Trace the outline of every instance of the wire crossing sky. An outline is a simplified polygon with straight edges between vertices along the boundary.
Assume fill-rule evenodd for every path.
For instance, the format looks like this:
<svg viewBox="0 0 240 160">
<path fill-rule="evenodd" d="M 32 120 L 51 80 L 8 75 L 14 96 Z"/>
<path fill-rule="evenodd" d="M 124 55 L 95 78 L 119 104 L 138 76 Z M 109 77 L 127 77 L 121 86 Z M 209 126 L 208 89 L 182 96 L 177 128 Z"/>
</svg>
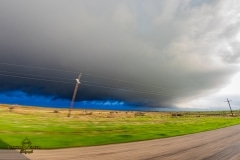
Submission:
<svg viewBox="0 0 240 160">
<path fill-rule="evenodd" d="M 116 89 L 129 92 L 136 92 L 146 94 L 158 95 L 163 96 L 174 96 L 174 94 L 170 94 L 169 95 L 169 91 L 166 90 L 170 90 L 173 93 L 171 89 L 162 88 L 163 87 L 154 86 L 147 84 L 143 84 L 135 82 L 132 82 L 124 80 L 120 80 L 112 78 L 100 76 L 95 75 L 86 73 L 82 73 L 80 74 L 103 78 L 105 79 L 109 79 L 113 81 L 118 81 L 131 84 L 136 84 L 142 86 L 152 87 L 156 88 L 160 88 L 162 89 L 162 92 L 147 92 L 143 90 L 138 90 L 131 88 L 120 88 L 123 87 L 119 85 L 117 86 L 110 86 L 106 84 L 87 81 L 81 80 L 81 85 L 104 88 L 111 89 Z M 1 71 L 0 69 L 0 75 L 2 76 L 18 78 L 23 79 L 27 79 L 39 81 L 44 81 L 58 83 L 65 83 L 74 84 L 74 79 L 70 79 L 59 77 L 55 77 L 40 75 L 29 74 L 17 72 Z M 2 65 L 19 66 L 17 67 L 30 68 L 37 69 L 54 71 L 58 71 L 62 72 L 62 70 L 47 68 L 37 67 L 20 65 L 12 64 L 0 63 Z M 64 71 L 63 69 L 63 72 L 67 72 L 74 73 L 76 72 L 70 71 Z"/>
<path fill-rule="evenodd" d="M 42 96 L 54 99 L 71 100 L 74 84 L 74 80 L 80 72 L 83 76 L 76 101 L 117 101 L 132 105 L 151 107 L 208 107 L 218 107 L 215 102 L 222 98 L 223 93 L 229 85 L 233 85 L 239 71 L 240 45 L 240 3 L 236 0 L 148 0 L 128 0 L 114 1 L 110 0 L 94 1 L 83 0 L 79 1 L 57 0 L 48 1 L 14 0 L 1 0 L 0 6 L 0 95 L 11 92 L 20 91 L 29 96 Z M 234 86 L 231 96 L 236 98 L 239 94 L 235 91 L 238 87 Z M 200 97 L 210 97 L 212 103 L 203 101 Z"/>
</svg>

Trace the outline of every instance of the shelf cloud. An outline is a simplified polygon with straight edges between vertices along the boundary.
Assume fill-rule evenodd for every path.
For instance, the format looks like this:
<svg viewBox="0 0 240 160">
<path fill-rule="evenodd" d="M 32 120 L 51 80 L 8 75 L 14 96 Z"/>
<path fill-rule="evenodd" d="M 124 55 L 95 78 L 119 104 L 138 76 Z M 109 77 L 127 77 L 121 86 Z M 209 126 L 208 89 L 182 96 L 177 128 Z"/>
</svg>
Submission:
<svg viewBox="0 0 240 160">
<path fill-rule="evenodd" d="M 114 1 L 108 0 L 96 1 L 80 0 L 82 1 L 54 0 L 49 1 L 13 0 L 2 0 L 0 4 L 0 86 L 0 91 L 3 93 L 7 91 L 20 90 L 30 95 L 50 96 L 59 99 L 71 99 L 76 77 L 81 71 L 82 77 L 77 100 L 116 100 L 139 105 L 161 107 L 174 107 L 178 103 L 192 100 L 197 97 L 215 92 L 228 84 L 232 76 L 237 73 L 240 56 L 240 33 L 239 29 L 240 19 L 240 5 L 237 0 L 179 0 L 175 1 L 163 0 L 159 1 L 155 0 L 128 0 Z M 48 70 L 42 68 L 55 69 L 59 70 Z M 27 67 L 25 66 L 34 66 L 39 68 Z M 66 70 L 75 72 L 65 72 Z M 68 84 L 64 82 L 73 82 Z M 52 81 L 45 81 L 51 79 Z"/>
</svg>

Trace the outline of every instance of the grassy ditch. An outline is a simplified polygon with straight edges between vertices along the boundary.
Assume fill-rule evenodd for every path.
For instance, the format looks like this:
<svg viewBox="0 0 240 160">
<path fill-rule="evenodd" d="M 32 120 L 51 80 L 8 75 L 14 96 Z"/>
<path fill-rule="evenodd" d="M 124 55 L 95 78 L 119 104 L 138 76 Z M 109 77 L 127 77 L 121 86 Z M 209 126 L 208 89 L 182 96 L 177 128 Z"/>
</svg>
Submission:
<svg viewBox="0 0 240 160">
<path fill-rule="evenodd" d="M 73 110 L 71 118 L 66 116 L 68 111 L 63 109 L 57 110 L 50 108 L 42 108 L 18 106 L 13 107 L 5 105 L 0 105 L 0 148 L 8 148 L 9 145 L 18 147 L 26 136 L 32 142 L 32 146 L 39 146 L 43 149 L 63 148 L 74 147 L 99 145 L 117 143 L 136 141 L 176 136 L 194 133 L 216 129 L 238 124 L 240 123 L 240 117 L 236 111 L 234 117 L 230 116 L 229 112 L 180 112 L 176 113 L 170 112 L 127 112 L 105 111 L 97 111 Z"/>
</svg>

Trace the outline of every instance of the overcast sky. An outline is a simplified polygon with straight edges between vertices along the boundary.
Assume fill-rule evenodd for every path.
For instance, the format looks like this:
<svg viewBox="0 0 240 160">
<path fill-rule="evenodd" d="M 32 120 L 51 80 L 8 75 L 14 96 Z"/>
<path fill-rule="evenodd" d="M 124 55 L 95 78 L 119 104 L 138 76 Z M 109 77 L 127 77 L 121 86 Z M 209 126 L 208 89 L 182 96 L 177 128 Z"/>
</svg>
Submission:
<svg viewBox="0 0 240 160">
<path fill-rule="evenodd" d="M 0 88 L 1 93 L 19 90 L 31 95 L 38 95 L 60 99 L 71 99 L 75 79 L 80 71 L 82 74 L 82 83 L 79 88 L 77 99 L 90 101 L 97 100 L 103 101 L 112 100 L 121 101 L 125 103 L 147 106 L 164 107 L 220 107 L 215 102 L 224 100 L 229 96 L 233 101 L 239 97 L 239 87 L 234 87 L 239 68 L 240 50 L 240 3 L 236 0 L 121 0 L 117 1 L 107 0 L 96 1 L 82 0 L 43 0 L 39 1 L 25 0 L 0 0 L 0 7 Z M 41 79 L 49 79 L 53 77 L 65 78 L 64 82 L 74 82 L 70 84 L 60 82 L 56 83 L 40 80 L 35 75 L 48 76 Z M 74 73 L 33 68 L 22 66 L 32 66 L 63 70 L 74 71 Z M 36 80 L 23 78 L 33 76 Z M 90 82 L 96 87 L 85 85 Z M 112 88 L 102 88 L 103 84 Z M 109 78 L 98 77 L 95 75 L 102 76 Z"/>
</svg>

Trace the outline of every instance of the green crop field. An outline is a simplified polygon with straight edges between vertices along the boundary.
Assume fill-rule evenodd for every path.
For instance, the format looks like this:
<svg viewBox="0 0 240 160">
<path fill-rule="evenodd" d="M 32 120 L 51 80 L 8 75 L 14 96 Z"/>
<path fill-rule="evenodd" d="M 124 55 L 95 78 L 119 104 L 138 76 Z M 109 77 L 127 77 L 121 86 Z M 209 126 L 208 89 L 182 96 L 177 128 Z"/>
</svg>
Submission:
<svg viewBox="0 0 240 160">
<path fill-rule="evenodd" d="M 23 139 L 27 137 L 31 141 L 33 146 L 38 146 L 44 149 L 60 148 L 88 146 L 127 142 L 170 137 L 194 133 L 216 129 L 238 124 L 240 123 L 240 116 L 238 115 L 238 111 L 234 111 L 234 116 L 230 116 L 229 112 L 225 111 L 211 112 L 134 112 L 115 111 L 79 110 L 73 110 L 71 117 L 67 117 L 68 110 L 64 109 L 44 108 L 32 107 L 0 105 L 0 148 L 8 148 L 8 146 L 20 146 Z"/>
</svg>

